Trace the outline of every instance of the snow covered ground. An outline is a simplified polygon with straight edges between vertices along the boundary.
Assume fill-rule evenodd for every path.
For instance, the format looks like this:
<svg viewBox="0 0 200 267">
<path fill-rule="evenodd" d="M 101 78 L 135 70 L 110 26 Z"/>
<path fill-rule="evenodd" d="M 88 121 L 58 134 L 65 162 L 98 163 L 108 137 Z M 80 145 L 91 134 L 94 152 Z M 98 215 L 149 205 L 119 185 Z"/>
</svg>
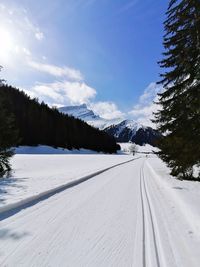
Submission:
<svg viewBox="0 0 200 267">
<path fill-rule="evenodd" d="M 200 259 L 200 183 L 176 180 L 169 175 L 169 171 L 163 162 L 154 155 L 145 156 L 141 154 L 132 161 L 112 168 L 81 183 L 51 195 L 46 196 L 19 208 L 13 208 L 10 213 L 0 213 L 0 266 L 70 266 L 77 267 L 81 266 L 157 267 L 199 267 Z M 40 193 L 86 175 L 134 158 L 128 155 L 38 155 L 16 155 L 13 159 L 14 173 L 12 177 L 0 181 L 0 201 L 2 207 L 33 195 Z"/>
<path fill-rule="evenodd" d="M 151 152 L 149 153 L 157 152 L 158 150 L 158 148 L 154 147 L 150 146 L 152 145 L 146 144 L 143 146 L 136 145 L 130 142 L 126 143 L 118 143 L 120 146 L 121 147 L 121 151 L 125 153 L 126 154 L 132 154 L 132 150 L 131 149 L 134 145 L 136 153 L 138 152 L 139 153 L 147 153 Z"/>
<path fill-rule="evenodd" d="M 127 161 L 133 158 L 133 157 L 126 155 L 112 155 L 98 154 L 93 151 L 88 150 L 72 151 L 52 148 L 45 146 L 41 146 L 39 147 L 25 147 L 17 149 L 16 153 L 20 153 L 14 156 L 11 161 L 13 170 L 9 177 L 1 178 L 0 181 L 0 211 L 7 205 L 23 200 L 68 183 L 74 180 L 78 180 L 82 177 L 89 175 L 116 164 Z"/>
<path fill-rule="evenodd" d="M 194 229 L 194 232 L 200 236 L 200 204 L 199 206 L 200 200 L 200 183 L 193 181 L 181 181 L 169 175 L 169 170 L 159 157 L 154 156 L 149 158 L 148 159 L 147 163 L 150 169 L 150 173 L 158 183 L 160 189 L 162 189 L 166 196 L 171 202 L 175 203 L 176 207 L 184 216 L 185 220 L 189 222 L 190 226 Z"/>
</svg>

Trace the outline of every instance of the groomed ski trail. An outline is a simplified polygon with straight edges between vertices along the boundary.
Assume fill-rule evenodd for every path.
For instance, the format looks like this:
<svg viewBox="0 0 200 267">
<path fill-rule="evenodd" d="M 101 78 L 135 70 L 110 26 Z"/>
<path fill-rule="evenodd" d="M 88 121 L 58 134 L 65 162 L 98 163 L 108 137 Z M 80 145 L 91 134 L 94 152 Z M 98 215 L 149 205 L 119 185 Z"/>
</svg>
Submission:
<svg viewBox="0 0 200 267">
<path fill-rule="evenodd" d="M 16 213 L 9 217 L 3 219 L 0 223 L 0 266 L 48 266 L 91 267 L 106 266 L 121 267 L 197 267 L 199 262 L 199 256 L 194 253 L 192 248 L 199 245 L 198 240 L 188 241 L 185 231 L 180 236 L 181 222 L 181 217 L 175 221 L 167 197 L 159 186 L 157 179 L 150 173 L 146 158 L 141 158 L 111 169 L 75 186 L 61 192 Z"/>
</svg>

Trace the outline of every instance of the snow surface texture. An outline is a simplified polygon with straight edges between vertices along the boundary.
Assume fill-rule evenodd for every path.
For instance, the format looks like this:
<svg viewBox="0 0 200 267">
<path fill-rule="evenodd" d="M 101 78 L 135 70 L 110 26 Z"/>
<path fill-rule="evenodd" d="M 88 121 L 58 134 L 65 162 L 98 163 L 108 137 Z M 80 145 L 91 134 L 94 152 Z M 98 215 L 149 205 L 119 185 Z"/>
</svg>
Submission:
<svg viewBox="0 0 200 267">
<path fill-rule="evenodd" d="M 21 155 L 15 155 L 12 160 L 13 172 L 9 178 L 0 179 L 0 186 L 1 190 L 0 197 L 0 209 L 5 206 L 15 203 L 42 193 L 43 192 L 55 188 L 93 173 L 109 167 L 129 160 L 133 158 L 129 156 L 119 155 L 112 156 L 110 155 L 61 155 L 42 155 L 38 154 L 32 155 Z"/>
<path fill-rule="evenodd" d="M 182 182 L 171 177 L 168 169 L 163 162 L 154 155 L 141 155 L 138 159 L 111 169 L 75 186 L 35 203 L 6 217 L 0 216 L 0 266 L 70 266 L 77 267 L 81 266 L 146 267 L 199 267 L 200 257 L 200 211 L 199 207 L 200 199 L 200 183 L 186 181 Z M 24 198 L 24 190 L 28 190 L 28 195 L 35 194 L 35 182 L 40 191 L 48 190 L 49 184 L 53 187 L 67 181 L 61 176 L 70 177 L 76 180 L 77 172 L 82 177 L 88 173 L 88 169 L 92 171 L 127 160 L 134 158 L 130 156 L 114 155 L 110 156 L 98 155 L 16 155 L 13 159 L 16 179 L 10 177 L 10 184 L 5 186 L 1 192 L 1 201 L 3 196 L 8 195 L 4 203 L 14 202 L 20 198 Z M 17 197 L 13 191 L 20 189 Z M 22 183 L 26 187 L 20 190 Z M 2 193 L 4 189 L 12 191 Z M 20 177 L 27 177 L 21 181 Z"/>
</svg>

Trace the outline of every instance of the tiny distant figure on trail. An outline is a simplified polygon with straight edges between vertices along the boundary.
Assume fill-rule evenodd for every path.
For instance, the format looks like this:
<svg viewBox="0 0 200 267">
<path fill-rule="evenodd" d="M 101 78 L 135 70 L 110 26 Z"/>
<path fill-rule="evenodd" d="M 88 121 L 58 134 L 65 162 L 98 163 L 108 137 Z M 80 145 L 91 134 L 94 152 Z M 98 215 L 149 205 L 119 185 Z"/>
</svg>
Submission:
<svg viewBox="0 0 200 267">
<path fill-rule="evenodd" d="M 137 148 L 135 144 L 131 144 L 129 148 L 130 155 L 131 154 L 134 156 L 137 151 Z"/>
</svg>

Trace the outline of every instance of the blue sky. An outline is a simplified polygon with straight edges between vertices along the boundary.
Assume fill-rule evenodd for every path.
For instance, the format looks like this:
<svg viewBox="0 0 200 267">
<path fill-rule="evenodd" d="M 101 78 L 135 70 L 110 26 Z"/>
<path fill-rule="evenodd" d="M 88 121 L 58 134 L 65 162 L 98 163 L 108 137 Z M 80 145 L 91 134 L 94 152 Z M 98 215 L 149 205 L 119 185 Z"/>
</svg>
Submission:
<svg viewBox="0 0 200 267">
<path fill-rule="evenodd" d="M 4 66 L 2 76 L 10 83 L 23 89 L 29 94 L 47 102 L 51 105 L 73 105 L 85 102 L 98 113 L 106 118 L 128 117 L 147 124 L 152 111 L 157 107 L 151 103 L 156 97 L 156 93 L 162 89 L 154 84 L 159 78 L 160 69 L 157 63 L 163 51 L 162 43 L 164 14 L 168 5 L 168 0 L 56 0 L 45 0 L 41 1 L 25 0 L 7 0 L 0 2 L 0 35 L 3 36 L 4 43 L 0 44 L 0 64 Z"/>
</svg>

